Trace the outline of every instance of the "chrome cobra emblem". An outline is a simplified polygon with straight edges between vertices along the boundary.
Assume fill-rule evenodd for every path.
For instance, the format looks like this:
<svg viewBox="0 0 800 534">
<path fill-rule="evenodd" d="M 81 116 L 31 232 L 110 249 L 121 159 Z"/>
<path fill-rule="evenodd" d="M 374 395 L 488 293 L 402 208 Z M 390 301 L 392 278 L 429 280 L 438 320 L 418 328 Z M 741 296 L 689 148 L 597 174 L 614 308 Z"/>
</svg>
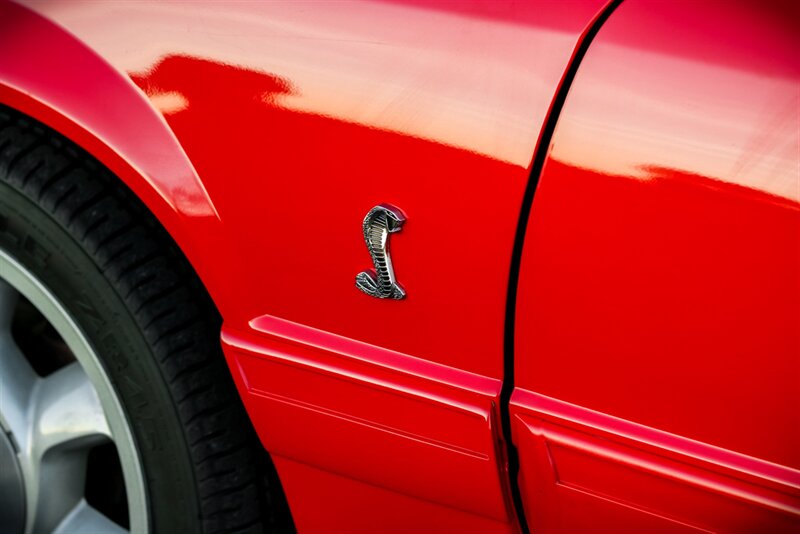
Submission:
<svg viewBox="0 0 800 534">
<path fill-rule="evenodd" d="M 382 204 L 371 209 L 367 214 L 363 222 L 363 235 L 374 265 L 374 270 L 362 271 L 356 277 L 356 287 L 368 295 L 378 298 L 384 298 L 401 299 L 405 297 L 405 291 L 397 284 L 389 251 L 389 234 L 400 231 L 406 218 L 398 208 L 386 204 Z"/>
</svg>

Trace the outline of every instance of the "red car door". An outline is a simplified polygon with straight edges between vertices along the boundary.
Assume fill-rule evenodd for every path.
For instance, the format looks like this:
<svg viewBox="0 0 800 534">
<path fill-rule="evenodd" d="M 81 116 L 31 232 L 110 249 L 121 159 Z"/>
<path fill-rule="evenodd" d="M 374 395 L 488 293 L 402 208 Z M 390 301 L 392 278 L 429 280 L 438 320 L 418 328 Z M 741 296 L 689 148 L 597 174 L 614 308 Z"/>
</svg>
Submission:
<svg viewBox="0 0 800 534">
<path fill-rule="evenodd" d="M 520 455 L 519 483 L 531 532 L 625 531 L 687 531 L 796 532 L 800 526 L 800 202 L 798 14 L 796 5 L 777 2 L 756 4 L 624 2 L 603 25 L 580 64 L 558 120 L 535 193 L 521 256 L 514 336 L 514 387 L 510 408 L 514 439 Z"/>
</svg>

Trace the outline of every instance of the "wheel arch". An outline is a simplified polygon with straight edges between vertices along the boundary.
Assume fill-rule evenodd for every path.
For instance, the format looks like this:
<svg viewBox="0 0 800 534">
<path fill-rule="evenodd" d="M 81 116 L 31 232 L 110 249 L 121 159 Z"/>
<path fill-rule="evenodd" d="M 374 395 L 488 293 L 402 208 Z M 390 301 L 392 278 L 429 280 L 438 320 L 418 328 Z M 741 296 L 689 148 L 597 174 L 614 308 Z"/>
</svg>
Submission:
<svg viewBox="0 0 800 534">
<path fill-rule="evenodd" d="M 99 161 L 133 192 L 166 230 L 187 258 L 221 311 L 223 298 L 217 282 L 221 278 L 214 266 L 200 260 L 202 249 L 208 250 L 210 242 L 221 242 L 221 219 L 201 180 L 177 139 L 162 116 L 138 87 L 125 75 L 115 69 L 94 51 L 66 30 L 27 8 L 8 2 L 0 2 L 0 50 L 13 52 L 0 55 L 0 102 L 57 131 Z"/>
<path fill-rule="evenodd" d="M 225 290 L 230 272 L 231 249 L 225 243 L 222 231 L 222 221 L 202 181 L 181 145 L 161 114 L 128 76 L 113 67 L 96 52 L 65 29 L 28 8 L 4 0 L 0 0 L 0 103 L 55 131 L 95 159 L 138 199 L 179 248 L 202 283 L 222 317 L 236 303 Z M 265 474 L 274 500 L 276 525 L 292 525 L 292 519 L 269 452 L 263 449 L 267 464 Z M 241 373 L 231 372 L 238 391 L 242 390 Z M 226 363 L 230 369 L 231 361 L 226 357 Z"/>
</svg>

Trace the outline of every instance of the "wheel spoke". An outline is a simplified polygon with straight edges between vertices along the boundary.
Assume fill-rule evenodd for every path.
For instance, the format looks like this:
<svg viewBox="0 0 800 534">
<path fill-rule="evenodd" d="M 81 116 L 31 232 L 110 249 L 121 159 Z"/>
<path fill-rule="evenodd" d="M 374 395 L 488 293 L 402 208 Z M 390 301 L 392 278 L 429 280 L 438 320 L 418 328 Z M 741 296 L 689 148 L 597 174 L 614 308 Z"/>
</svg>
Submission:
<svg viewBox="0 0 800 534">
<path fill-rule="evenodd" d="M 42 380 L 37 388 L 36 401 L 36 412 L 34 425 L 40 457 L 53 447 L 69 443 L 76 447 L 87 447 L 110 439 L 111 434 L 101 404 L 95 391 L 86 374 L 76 361 Z"/>
<path fill-rule="evenodd" d="M 0 422 L 13 434 L 19 445 L 23 447 L 27 440 L 29 424 L 30 399 L 36 384 L 39 379 L 12 340 L 9 336 L 0 335 Z"/>
<path fill-rule="evenodd" d="M 58 526 L 54 529 L 53 534 L 63 534 L 81 532 L 81 533 L 104 534 L 121 534 L 127 531 L 112 521 L 107 517 L 88 504 L 85 500 L 81 500 L 69 513 Z"/>
<path fill-rule="evenodd" d="M 83 369 L 75 362 L 38 381 L 33 396 L 32 432 L 30 448 L 21 460 L 22 468 L 28 482 L 25 488 L 29 506 L 28 520 L 38 531 L 50 531 L 75 510 L 83 498 L 88 454 L 91 447 L 110 440 L 110 432 L 97 395 Z"/>
<path fill-rule="evenodd" d="M 51 532 L 83 498 L 84 492 L 88 451 L 84 450 L 72 450 L 54 449 L 38 460 L 34 457 L 31 462 L 22 462 L 23 472 L 27 475 L 25 489 L 27 505 L 27 521 L 36 532 Z"/>
<path fill-rule="evenodd" d="M 17 292 L 8 284 L 0 278 L 0 422 L 7 430 L 11 432 L 20 448 L 25 449 L 29 438 L 29 419 L 30 401 L 32 393 L 38 380 L 37 376 L 13 339 L 11 332 L 11 321 L 18 297 Z"/>
</svg>

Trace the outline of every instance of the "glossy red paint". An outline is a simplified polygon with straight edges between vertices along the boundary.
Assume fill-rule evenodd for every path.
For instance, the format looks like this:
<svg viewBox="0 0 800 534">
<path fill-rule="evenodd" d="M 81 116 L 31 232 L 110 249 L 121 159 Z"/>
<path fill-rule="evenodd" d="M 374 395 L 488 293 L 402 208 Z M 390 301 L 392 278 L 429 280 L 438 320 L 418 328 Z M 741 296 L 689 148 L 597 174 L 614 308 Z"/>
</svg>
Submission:
<svg viewBox="0 0 800 534">
<path fill-rule="evenodd" d="M 402 534 L 412 532 L 439 533 L 455 532 L 469 534 L 488 534 L 517 531 L 510 527 L 484 517 L 449 508 L 445 514 L 437 504 L 387 490 L 382 486 L 374 486 L 349 477 L 341 477 L 305 464 L 280 458 L 275 461 L 284 481 L 284 489 L 290 493 L 304 495 L 291 509 L 299 532 L 331 532 L 333 525 L 347 525 L 345 532 L 363 533 L 382 532 Z"/>
<path fill-rule="evenodd" d="M 505 299 L 514 234 L 536 139 L 577 41 L 604 2 L 407 2 L 334 3 L 78 2 L 32 4 L 33 11 L 0 0 L 0 51 L 0 86 L 0 100 L 63 132 L 117 174 L 155 213 L 193 263 L 225 318 L 223 345 L 233 376 L 265 446 L 272 452 L 299 531 L 393 531 L 516 532 L 499 419 Z M 521 456 L 520 482 L 528 517 L 535 533 L 597 529 L 623 531 L 797 529 L 800 510 L 799 401 L 800 303 L 797 12 L 790 4 L 649 4 L 630 2 L 611 17 L 582 63 L 559 121 L 537 192 L 524 248 L 519 290 L 512 431 Z M 410 219 L 391 244 L 399 278 L 410 294 L 402 303 L 373 300 L 353 288 L 354 275 L 370 265 L 359 231 L 362 217 L 381 201 L 400 205 Z"/>
<path fill-rule="evenodd" d="M 508 518 L 494 428 L 497 420 L 491 409 L 501 387 L 498 381 L 387 350 L 264 315 L 252 321 L 252 332 L 223 331 L 223 343 L 232 365 L 244 378 L 248 408 L 258 429 L 263 429 L 263 443 L 273 455 L 304 463 L 329 472 L 328 479 L 345 477 L 421 500 L 460 510 L 459 516 L 481 516 L 477 523 L 494 532 L 509 532 Z M 321 529 L 330 519 L 327 513 L 300 520 Z M 424 528 L 428 516 L 423 516 L 416 528 Z"/>
<path fill-rule="evenodd" d="M 390 2 L 316 4 L 312 11 L 303 3 L 226 4 L 102 3 L 33 6 L 66 26 L 121 71 L 127 72 L 164 116 L 200 175 L 226 228 L 224 252 L 207 251 L 219 268 L 246 282 L 210 288 L 224 303 L 226 321 L 241 325 L 264 313 L 494 378 L 501 378 L 504 294 L 514 229 L 536 137 L 578 35 L 603 3 L 585 2 L 569 5 L 487 7 L 492 17 L 444 2 L 437 10 Z M 369 209 L 382 201 L 400 206 L 410 217 L 392 243 L 400 282 L 416 288 L 400 306 L 390 306 L 352 291 L 354 275 L 370 265 L 358 226 Z M 453 218 L 467 231 L 448 231 L 449 246 L 442 248 L 440 232 L 419 230 L 446 227 Z M 456 254 L 467 269 L 448 269 L 446 281 L 441 272 Z M 313 246 L 297 246 L 300 234 L 315 236 Z M 464 325 L 480 325 L 464 337 Z"/>
<path fill-rule="evenodd" d="M 13 47 L 23 50 L 36 37 L 35 53 L 0 63 L 6 94 L 26 95 L 6 102 L 67 134 L 109 166 L 152 208 L 194 264 L 225 319 L 225 353 L 259 434 L 274 457 L 300 531 L 328 530 L 333 517 L 339 530 L 355 530 L 371 517 L 383 528 L 516 531 L 498 424 L 498 402 L 503 370 L 504 309 L 513 238 L 533 150 L 552 98 L 579 37 L 605 0 L 564 3 L 442 2 L 297 3 L 115 2 L 31 3 L 32 10 L 64 27 L 71 35 L 21 8 L 4 6 L 14 17 Z M 372 300 L 354 289 L 354 275 L 371 265 L 361 237 L 361 220 L 370 208 L 385 201 L 401 207 L 409 216 L 402 232 L 393 237 L 392 251 L 400 282 L 409 290 L 402 303 Z M 409 516 L 393 524 L 399 502 L 408 507 Z M 158 149 L 166 138 L 170 151 Z"/>
<path fill-rule="evenodd" d="M 788 3 L 740 4 L 623 3 L 600 31 L 581 64 L 562 111 L 534 200 L 523 254 L 516 316 L 515 389 L 511 406 L 514 438 L 521 455 L 521 483 L 532 531 L 573 532 L 600 524 L 611 530 L 796 531 L 800 526 L 800 147 L 798 123 L 800 72 L 797 7 Z"/>
</svg>

